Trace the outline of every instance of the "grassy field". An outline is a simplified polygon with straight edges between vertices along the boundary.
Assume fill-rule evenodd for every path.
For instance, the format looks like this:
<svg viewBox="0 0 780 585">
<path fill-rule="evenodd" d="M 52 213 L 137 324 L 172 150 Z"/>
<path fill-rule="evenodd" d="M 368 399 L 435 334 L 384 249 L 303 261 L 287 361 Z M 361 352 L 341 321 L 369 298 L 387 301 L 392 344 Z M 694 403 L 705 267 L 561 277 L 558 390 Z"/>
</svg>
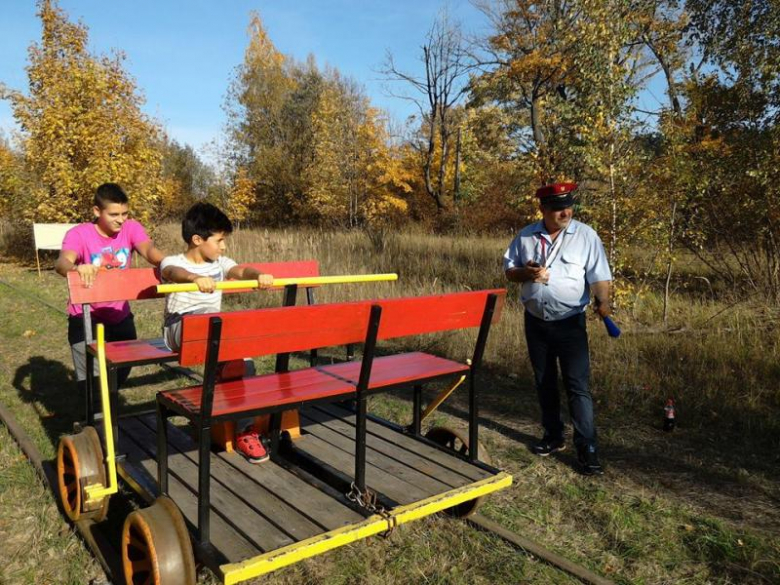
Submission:
<svg viewBox="0 0 780 585">
<path fill-rule="evenodd" d="M 492 497 L 482 510 L 488 517 L 619 583 L 780 583 L 780 392 L 777 385 L 779 341 L 775 312 L 755 300 L 739 302 L 701 282 L 708 274 L 691 262 L 678 273 L 668 332 L 659 328 L 661 303 L 652 283 L 616 316 L 625 334 L 618 340 L 609 339 L 598 322 L 590 321 L 593 386 L 606 477 L 591 480 L 576 474 L 572 450 L 545 460 L 533 457 L 527 448 L 541 434 L 515 289 L 500 324 L 493 329 L 487 349 L 482 408 L 483 440 L 495 463 L 514 475 L 514 486 Z M 409 295 L 504 286 L 499 260 L 509 238 L 453 238 L 397 233 L 373 242 L 362 233 L 242 231 L 231 238 L 229 255 L 240 261 L 318 259 L 325 274 L 399 271 L 399 282 L 319 289 L 318 301 Z M 264 577 L 262 583 L 575 583 L 573 579 L 456 520 L 433 518 L 398 529 L 389 539 L 375 538 Z M 80 414 L 80 401 L 73 395 L 72 369 L 66 335 L 64 280 L 48 270 L 39 280 L 32 265 L 0 263 L 0 401 L 10 408 L 47 458 L 53 456 L 57 440 Z M 101 573 L 5 432 L 0 430 L 0 543 L 11 543 L 0 547 L 0 583 L 87 583 Z M 122 398 L 129 403 L 145 403 L 155 390 L 182 382 L 151 368 L 136 369 Z M 473 334 L 428 337 L 405 345 L 464 360 L 473 347 Z M 372 399 L 370 411 L 408 423 L 411 397 L 401 393 Z M 140 336 L 159 336 L 162 308 L 158 301 L 139 304 L 136 313 Z M 465 426 L 465 395 L 455 393 L 431 421 Z M 255 293 L 227 300 L 226 309 L 279 303 L 277 295 Z M 678 429 L 671 434 L 661 431 L 663 402 L 672 395 L 678 403 Z M 165 226 L 154 235 L 160 246 L 174 253 L 181 248 L 175 227 Z M 204 569 L 202 583 L 213 582 Z"/>
</svg>

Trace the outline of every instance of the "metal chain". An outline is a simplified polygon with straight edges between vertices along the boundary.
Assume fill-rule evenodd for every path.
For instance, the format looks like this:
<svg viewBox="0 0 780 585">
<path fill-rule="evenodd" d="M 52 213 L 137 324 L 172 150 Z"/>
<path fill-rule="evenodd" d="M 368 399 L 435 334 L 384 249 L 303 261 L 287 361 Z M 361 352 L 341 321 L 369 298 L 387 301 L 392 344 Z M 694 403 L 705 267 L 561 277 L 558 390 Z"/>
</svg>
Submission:
<svg viewBox="0 0 780 585">
<path fill-rule="evenodd" d="M 374 513 L 379 515 L 388 522 L 389 529 L 381 533 L 381 537 L 388 538 L 397 526 L 396 520 L 385 507 L 377 503 L 377 493 L 367 488 L 362 492 L 353 481 L 350 486 L 350 490 L 346 495 L 347 499 L 370 513 Z"/>
</svg>

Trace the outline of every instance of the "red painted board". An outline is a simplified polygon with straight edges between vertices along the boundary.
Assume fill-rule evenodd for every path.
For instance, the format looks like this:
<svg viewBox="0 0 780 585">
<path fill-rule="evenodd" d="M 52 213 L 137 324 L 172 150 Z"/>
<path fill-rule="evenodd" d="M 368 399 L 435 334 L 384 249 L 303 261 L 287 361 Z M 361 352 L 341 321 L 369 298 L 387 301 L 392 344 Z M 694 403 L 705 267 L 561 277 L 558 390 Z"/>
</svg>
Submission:
<svg viewBox="0 0 780 585">
<path fill-rule="evenodd" d="M 361 342 L 365 339 L 370 306 L 375 303 L 383 308 L 378 339 L 385 339 L 480 326 L 489 293 L 497 294 L 498 300 L 493 322 L 499 319 L 506 291 L 502 289 L 492 290 L 429 296 L 327 304 L 312 306 L 287 307 L 220 313 L 223 323 L 219 361 L 223 361 Z M 201 364 L 205 359 L 210 315 L 193 315 L 184 318 L 180 364 L 185 365 Z"/>
<path fill-rule="evenodd" d="M 111 342 L 106 344 L 106 358 L 108 362 L 114 365 L 142 361 L 160 361 L 164 360 L 169 361 L 175 354 L 169 350 L 161 343 L 153 343 L 161 340 L 133 340 L 129 341 L 119 341 Z M 89 345 L 92 353 L 96 354 L 96 344 Z"/>
<path fill-rule="evenodd" d="M 467 372 L 470 367 L 466 364 L 420 352 L 412 352 L 374 358 L 369 385 L 369 389 L 378 389 L 388 386 L 394 386 L 426 378 Z M 318 367 L 317 369 L 335 377 L 357 384 L 362 362 L 354 361 Z"/>
<path fill-rule="evenodd" d="M 83 285 L 79 276 L 75 271 L 68 273 L 68 284 L 71 303 L 78 304 L 90 304 L 99 302 L 120 301 L 124 300 L 131 301 L 164 297 L 157 292 L 155 287 L 161 283 L 155 268 L 131 268 L 119 270 L 100 270 L 92 287 L 88 288 Z M 253 267 L 264 273 L 268 273 L 277 278 L 308 277 L 319 276 L 319 267 L 316 260 L 264 263 L 251 263 L 241 265 Z M 223 291 L 228 294 L 250 291 L 254 289 L 234 289 Z"/>
<path fill-rule="evenodd" d="M 381 305 L 383 310 L 378 339 L 385 340 L 400 337 L 460 329 L 478 327 L 481 323 L 489 294 L 494 294 L 498 297 L 492 323 L 499 321 L 501 311 L 506 293 L 504 289 L 469 292 L 406 298 L 388 299 L 370 302 Z"/>
<path fill-rule="evenodd" d="M 239 413 L 272 405 L 286 404 L 352 393 L 356 389 L 350 384 L 312 369 L 307 369 L 301 371 L 235 380 L 219 384 L 215 389 L 212 415 L 216 416 L 233 413 Z M 168 391 L 163 394 L 190 412 L 196 413 L 200 411 L 202 388 L 198 386 L 180 390 Z"/>
<path fill-rule="evenodd" d="M 333 397 L 354 392 L 361 365 L 359 361 L 347 363 L 231 381 L 218 384 L 215 388 L 212 414 L 216 416 L 281 405 Z M 378 358 L 374 360 L 369 389 L 376 389 L 443 375 L 468 372 L 469 367 L 465 364 L 418 352 Z M 200 410 L 202 391 L 200 385 L 180 390 L 166 391 L 164 395 L 190 412 L 196 413 Z"/>
<path fill-rule="evenodd" d="M 89 304 L 100 302 L 147 299 L 160 297 L 156 291 L 156 286 L 161 283 L 154 268 L 129 268 L 125 269 L 100 270 L 97 275 L 93 286 L 88 288 L 84 286 L 78 273 L 74 271 L 68 272 L 67 278 L 70 298 L 70 302 L 74 304 Z"/>
<path fill-rule="evenodd" d="M 219 313 L 222 320 L 222 337 L 220 347 L 219 362 L 258 356 L 299 351 L 318 347 L 337 346 L 361 342 L 365 340 L 370 309 L 370 305 L 364 302 L 275 308 Z M 186 365 L 204 363 L 210 321 L 214 314 L 184 316 L 183 320 L 182 341 L 180 363 Z"/>
</svg>

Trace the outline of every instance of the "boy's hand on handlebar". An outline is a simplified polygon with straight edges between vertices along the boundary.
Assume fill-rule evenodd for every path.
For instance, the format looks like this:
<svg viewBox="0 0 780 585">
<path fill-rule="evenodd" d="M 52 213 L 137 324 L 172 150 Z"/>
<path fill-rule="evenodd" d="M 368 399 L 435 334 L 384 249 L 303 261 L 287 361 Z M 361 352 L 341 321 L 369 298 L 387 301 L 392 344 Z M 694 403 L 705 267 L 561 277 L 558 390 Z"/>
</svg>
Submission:
<svg viewBox="0 0 780 585">
<path fill-rule="evenodd" d="M 202 277 L 198 277 L 193 280 L 193 283 L 196 284 L 200 292 L 207 293 L 213 293 L 216 289 L 216 281 L 209 277 L 204 276 Z"/>
<path fill-rule="evenodd" d="M 261 289 L 265 289 L 269 288 L 273 286 L 274 277 L 269 274 L 261 274 L 257 276 L 258 288 Z"/>
</svg>

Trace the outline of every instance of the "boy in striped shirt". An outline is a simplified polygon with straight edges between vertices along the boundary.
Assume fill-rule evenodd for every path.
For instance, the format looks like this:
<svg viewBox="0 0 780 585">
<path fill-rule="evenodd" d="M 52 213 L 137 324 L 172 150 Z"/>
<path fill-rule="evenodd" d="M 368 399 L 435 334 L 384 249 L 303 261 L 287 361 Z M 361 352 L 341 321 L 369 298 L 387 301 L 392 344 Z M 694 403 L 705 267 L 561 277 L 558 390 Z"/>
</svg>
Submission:
<svg viewBox="0 0 780 585">
<path fill-rule="evenodd" d="M 273 276 L 261 273 L 252 267 L 241 267 L 233 260 L 223 255 L 226 249 L 226 239 L 233 229 L 232 224 L 227 216 L 216 207 L 208 203 L 197 203 L 188 210 L 182 223 L 182 236 L 188 247 L 186 252 L 178 255 L 165 257 L 159 265 L 163 282 L 176 283 L 194 283 L 199 288 L 197 292 L 172 293 L 166 296 L 163 337 L 168 348 L 176 352 L 180 351 L 182 319 L 184 315 L 193 314 L 215 313 L 221 310 L 222 291 L 216 289 L 217 283 L 228 279 L 247 280 L 257 280 L 260 288 L 270 287 L 273 283 Z M 236 429 L 244 429 L 236 434 L 236 449 L 251 462 L 256 463 L 267 460 L 268 455 L 257 434 L 251 427 L 252 419 L 237 422 Z"/>
</svg>

